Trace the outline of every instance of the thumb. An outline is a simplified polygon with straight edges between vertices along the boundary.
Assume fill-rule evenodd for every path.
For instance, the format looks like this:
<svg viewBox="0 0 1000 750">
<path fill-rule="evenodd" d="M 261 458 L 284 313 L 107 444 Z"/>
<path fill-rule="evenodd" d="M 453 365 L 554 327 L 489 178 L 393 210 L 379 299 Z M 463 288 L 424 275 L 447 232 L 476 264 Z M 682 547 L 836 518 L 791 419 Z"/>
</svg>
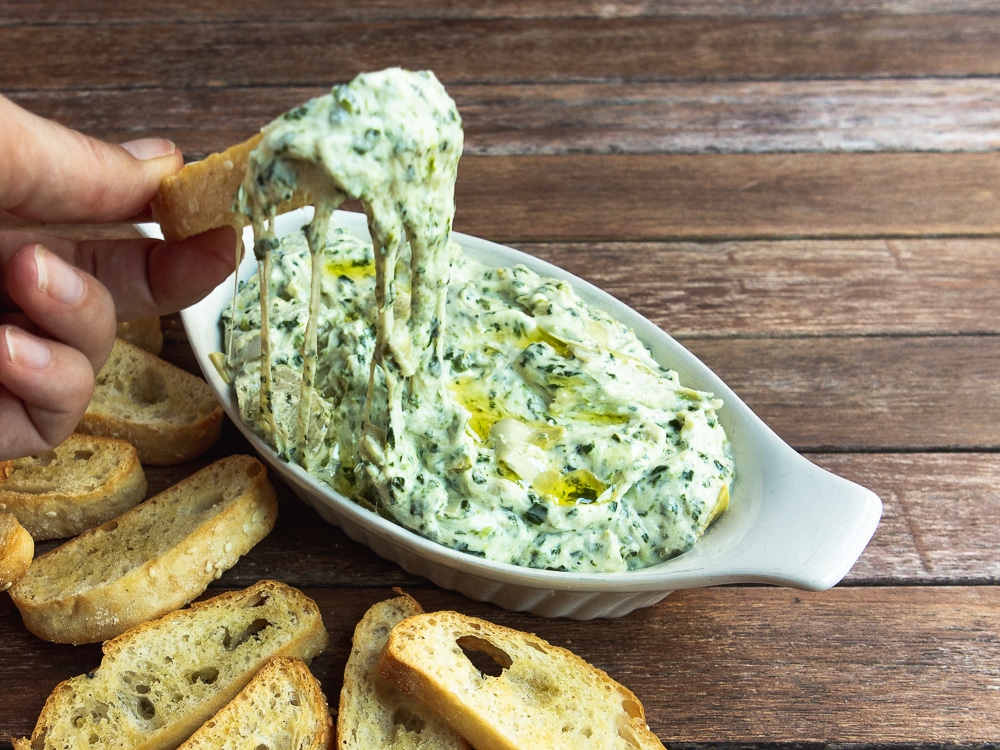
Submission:
<svg viewBox="0 0 1000 750">
<path fill-rule="evenodd" d="M 24 219 L 45 222 L 94 222 L 126 220 L 142 213 L 156 192 L 162 178 L 179 170 L 183 163 L 182 155 L 170 141 L 147 139 L 116 146 L 89 137 L 29 112 L 0 96 L 0 208 Z"/>
</svg>

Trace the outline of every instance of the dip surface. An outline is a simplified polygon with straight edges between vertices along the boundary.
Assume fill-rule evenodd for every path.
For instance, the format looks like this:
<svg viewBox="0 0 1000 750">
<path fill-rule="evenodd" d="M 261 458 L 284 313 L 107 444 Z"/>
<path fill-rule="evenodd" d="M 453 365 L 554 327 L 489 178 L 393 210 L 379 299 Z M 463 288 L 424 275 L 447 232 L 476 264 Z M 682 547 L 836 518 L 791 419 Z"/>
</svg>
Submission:
<svg viewBox="0 0 1000 750">
<path fill-rule="evenodd" d="M 467 259 L 450 239 L 455 173 L 462 140 L 458 114 L 434 77 L 394 70 L 361 77 L 279 120 L 267 130 L 244 185 L 243 206 L 254 222 L 260 273 L 239 289 L 232 310 L 225 313 L 228 347 L 225 369 L 236 390 L 243 418 L 283 454 L 341 492 L 434 541 L 460 551 L 523 566 L 588 573 L 638 570 L 690 549 L 727 502 L 734 471 L 729 444 L 715 412 L 722 405 L 712 395 L 684 388 L 673 371 L 661 367 L 629 329 L 578 298 L 567 283 L 541 277 L 524 267 L 490 268 Z M 306 188 L 317 204 L 316 218 L 310 226 L 279 241 L 267 232 L 268 212 L 293 190 Z M 366 207 L 372 242 L 330 224 L 334 209 L 344 197 L 360 198 Z"/>
</svg>

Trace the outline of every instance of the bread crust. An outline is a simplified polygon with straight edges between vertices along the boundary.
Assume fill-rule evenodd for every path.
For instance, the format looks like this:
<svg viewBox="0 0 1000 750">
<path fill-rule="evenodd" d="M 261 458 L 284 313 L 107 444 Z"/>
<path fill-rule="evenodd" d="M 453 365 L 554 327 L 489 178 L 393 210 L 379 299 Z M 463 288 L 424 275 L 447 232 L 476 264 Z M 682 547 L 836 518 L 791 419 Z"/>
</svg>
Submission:
<svg viewBox="0 0 1000 750">
<path fill-rule="evenodd" d="M 377 603 L 370 608 L 356 626 L 339 701 L 337 729 L 337 745 L 340 750 L 367 750 L 374 748 L 389 750 L 470 750 L 469 745 L 453 730 L 430 713 L 421 704 L 397 690 L 381 679 L 377 672 L 378 658 L 393 627 L 406 618 L 423 612 L 418 602 L 410 596 L 397 590 L 397 597 Z"/>
<path fill-rule="evenodd" d="M 27 573 L 9 591 L 27 629 L 39 637 L 54 642 L 78 644 L 103 641 L 190 602 L 270 531 L 278 514 L 276 494 L 263 465 L 255 457 L 236 455 L 219 460 L 114 519 L 84 533 L 36 559 Z"/>
<path fill-rule="evenodd" d="M 249 154 L 261 140 L 263 133 L 257 133 L 246 141 L 234 145 L 222 152 L 211 154 L 203 160 L 186 165 L 176 174 L 163 178 L 158 192 L 151 204 L 154 221 L 159 224 L 165 241 L 177 241 L 222 226 L 231 226 L 239 232 L 246 224 L 246 218 L 234 209 L 234 199 L 245 175 Z"/>
<path fill-rule="evenodd" d="M 269 748 L 287 747 L 296 750 L 325 750 L 332 747 L 332 721 L 326 699 L 319 683 L 301 658 L 279 656 L 270 658 L 239 693 L 180 746 L 177 750 L 241 750 L 246 747 Z"/>
<path fill-rule="evenodd" d="M 118 337 L 109 358 L 97 377 L 93 398 L 77 429 L 84 433 L 124 439 L 135 446 L 142 464 L 159 465 L 173 465 L 198 458 L 216 443 L 221 434 L 224 412 L 207 383 L 202 379 Z"/>
<path fill-rule="evenodd" d="M 87 674 L 73 677 L 57 685 L 43 707 L 31 737 L 12 739 L 17 750 L 62 750 L 79 747 L 112 747 L 118 750 L 173 750 L 238 694 L 269 658 L 292 655 L 308 663 L 325 649 L 328 637 L 317 604 L 297 589 L 275 581 L 264 580 L 245 589 L 224 593 L 138 626 L 105 643 L 100 667 Z"/>
<path fill-rule="evenodd" d="M 553 645 L 536 636 L 475 618 L 448 611 L 414 615 L 393 627 L 378 664 L 379 674 L 396 688 L 416 698 L 463 735 L 478 750 L 515 750 L 526 747 L 578 750 L 586 748 L 616 748 L 622 750 L 662 750 L 663 746 L 648 728 L 641 703 L 632 692 L 569 650 Z M 496 675 L 483 674 L 462 649 L 482 652 L 495 660 L 502 671 Z"/>
<path fill-rule="evenodd" d="M 164 342 L 161 321 L 158 316 L 119 322 L 117 326 L 117 336 L 156 355 L 160 355 L 162 351 Z"/>
<path fill-rule="evenodd" d="M 147 488 L 147 481 L 135 447 L 124 440 L 74 433 L 54 450 L 13 461 L 11 476 L 0 487 L 0 510 L 12 513 L 36 540 L 58 539 L 77 535 L 123 513 L 144 499 Z"/>
<path fill-rule="evenodd" d="M 34 553 L 34 539 L 12 514 L 6 513 L 0 513 L 0 591 L 7 590 L 25 574 L 31 564 Z"/>
<path fill-rule="evenodd" d="M 247 217 L 235 208 L 235 201 L 245 175 L 250 154 L 261 141 L 264 133 L 257 133 L 252 137 L 221 152 L 212 154 L 202 160 L 185 165 L 178 173 L 164 178 L 151 204 L 153 219 L 159 224 L 165 241 L 179 241 L 218 227 L 231 226 L 239 235 L 248 222 Z M 309 197 L 300 193 L 278 208 L 277 214 L 307 205 Z"/>
</svg>

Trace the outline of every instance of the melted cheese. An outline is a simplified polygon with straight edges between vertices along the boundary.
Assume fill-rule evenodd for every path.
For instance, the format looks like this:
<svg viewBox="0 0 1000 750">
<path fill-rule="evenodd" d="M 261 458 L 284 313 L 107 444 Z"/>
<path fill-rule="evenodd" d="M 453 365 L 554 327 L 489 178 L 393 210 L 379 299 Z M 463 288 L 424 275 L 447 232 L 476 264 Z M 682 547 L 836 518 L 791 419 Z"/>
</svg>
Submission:
<svg viewBox="0 0 1000 750">
<path fill-rule="evenodd" d="M 648 566 L 689 549 L 725 504 L 734 472 L 728 441 L 715 413 L 721 404 L 713 397 L 681 386 L 675 373 L 658 365 L 631 330 L 580 300 L 566 283 L 540 277 L 524 267 L 489 268 L 467 260 L 450 240 L 456 172 L 462 145 L 461 121 L 452 101 L 433 75 L 393 70 L 364 75 L 284 116 L 266 129 L 260 147 L 253 153 L 239 201 L 254 225 L 259 274 L 239 291 L 228 326 L 232 332 L 227 361 L 245 419 L 286 456 L 341 491 L 411 529 L 451 548 L 519 565 L 586 572 L 627 570 Z M 278 243 L 269 229 L 275 209 L 299 190 L 309 193 L 317 209 L 310 226 Z M 334 209 L 347 197 L 363 201 L 373 241 L 369 243 L 330 224 Z"/>
</svg>

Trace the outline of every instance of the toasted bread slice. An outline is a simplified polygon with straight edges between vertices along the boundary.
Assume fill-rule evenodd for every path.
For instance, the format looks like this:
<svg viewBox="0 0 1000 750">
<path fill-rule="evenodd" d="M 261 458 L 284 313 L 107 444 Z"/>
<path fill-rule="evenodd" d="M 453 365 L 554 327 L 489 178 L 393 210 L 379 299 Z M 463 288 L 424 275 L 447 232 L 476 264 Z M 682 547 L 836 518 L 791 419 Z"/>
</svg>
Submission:
<svg viewBox="0 0 1000 750">
<path fill-rule="evenodd" d="M 533 635 L 453 612 L 438 612 L 412 616 L 392 629 L 378 664 L 379 673 L 394 686 L 419 700 L 459 731 L 478 750 L 515 750 L 526 747 L 577 750 L 588 748 L 610 748 L 633 750 L 664 747 L 646 725 L 642 706 L 636 696 L 599 669 L 570 652 Z M 466 652 L 491 659 L 497 668 L 481 672 Z"/>
<path fill-rule="evenodd" d="M 18 521 L 16 517 L 8 513 L 0 513 L 0 592 L 9 589 L 15 582 L 21 578 L 28 569 L 32 561 L 34 553 L 34 541 L 29 533 Z"/>
<path fill-rule="evenodd" d="M 13 514 L 36 540 L 63 538 L 77 535 L 123 513 L 144 499 L 147 488 L 147 481 L 135 447 L 123 440 L 75 433 L 53 450 L 13 461 L 11 475 L 0 487 L 0 510 Z"/>
<path fill-rule="evenodd" d="M 164 340 L 160 317 L 155 316 L 129 321 L 124 321 L 117 324 L 117 336 L 156 355 L 161 354 L 163 348 Z"/>
<path fill-rule="evenodd" d="M 267 662 L 239 694 L 181 745 L 179 750 L 326 750 L 332 746 L 332 722 L 327 702 L 319 683 L 302 660 L 291 657 L 274 657 Z"/>
<path fill-rule="evenodd" d="M 257 133 L 253 137 L 222 152 L 211 154 L 203 160 L 188 164 L 176 174 L 164 178 L 152 203 L 153 219 L 159 224 L 164 238 L 169 241 L 177 241 L 221 226 L 232 226 L 239 234 L 248 222 L 246 216 L 235 209 L 235 199 L 245 176 L 249 155 L 261 141 L 262 133 Z M 308 197 L 300 192 L 277 210 L 281 213 L 306 205 Z"/>
<path fill-rule="evenodd" d="M 136 446 L 141 463 L 155 465 L 172 465 L 196 458 L 209 449 L 219 439 L 224 412 L 205 381 L 120 338 L 115 341 L 110 357 L 98 375 L 92 400 L 78 428 L 80 432 L 124 439 Z"/>
<path fill-rule="evenodd" d="M 222 594 L 139 626 L 104 644 L 101 664 L 95 671 L 61 682 L 46 701 L 31 737 L 12 740 L 17 750 L 67 750 L 71 748 L 115 748 L 119 750 L 173 750 L 232 699 L 273 656 L 294 656 L 308 662 L 326 647 L 327 636 L 317 604 L 296 589 L 274 581 L 262 581 L 246 589 Z"/>
<path fill-rule="evenodd" d="M 390 631 L 401 620 L 424 611 L 410 595 L 402 595 L 373 605 L 356 627 L 339 700 L 337 728 L 337 743 L 339 750 L 368 750 L 372 748 L 391 750 L 469 750 L 469 745 L 455 732 L 420 704 L 386 683 L 377 673 L 378 659 Z"/>
<path fill-rule="evenodd" d="M 28 630 L 47 641 L 77 644 L 102 641 L 190 602 L 270 531 L 277 516 L 276 494 L 260 461 L 249 456 L 235 455 L 217 461 L 116 518 L 90 530 L 37 558 L 24 576 L 9 591 Z"/>
</svg>

